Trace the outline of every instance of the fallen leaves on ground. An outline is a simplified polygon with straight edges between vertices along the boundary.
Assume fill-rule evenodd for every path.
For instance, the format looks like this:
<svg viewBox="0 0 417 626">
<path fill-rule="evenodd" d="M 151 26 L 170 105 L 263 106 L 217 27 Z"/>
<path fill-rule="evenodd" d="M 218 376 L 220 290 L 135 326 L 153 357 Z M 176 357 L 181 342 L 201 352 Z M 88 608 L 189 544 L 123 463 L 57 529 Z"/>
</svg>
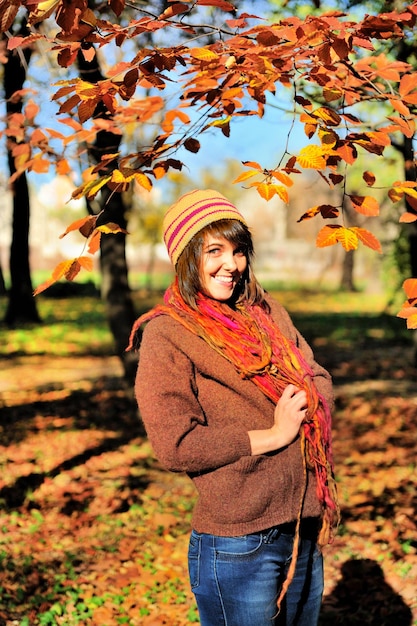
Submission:
<svg viewBox="0 0 417 626">
<path fill-rule="evenodd" d="M 192 484 L 184 475 L 165 472 L 154 458 L 139 421 L 134 400 L 117 375 L 107 377 L 104 372 L 119 372 L 116 359 L 78 359 L 52 363 L 48 357 L 9 361 L 7 372 L 0 373 L 1 404 L 0 489 L 0 626 L 71 625 L 185 626 L 199 621 L 188 583 L 186 558 L 191 512 L 195 496 Z M 328 353 L 323 345 L 321 359 L 335 375 L 337 402 L 334 417 L 334 449 L 342 512 L 342 526 L 333 544 L 325 549 L 326 587 L 320 622 L 322 626 L 350 625 L 407 626 L 417 623 L 416 435 L 417 411 L 416 371 L 412 368 L 404 347 L 356 353 Z M 12 375 L 20 384 L 7 385 L 4 377 Z M 41 384 L 42 367 L 49 376 Z"/>
</svg>

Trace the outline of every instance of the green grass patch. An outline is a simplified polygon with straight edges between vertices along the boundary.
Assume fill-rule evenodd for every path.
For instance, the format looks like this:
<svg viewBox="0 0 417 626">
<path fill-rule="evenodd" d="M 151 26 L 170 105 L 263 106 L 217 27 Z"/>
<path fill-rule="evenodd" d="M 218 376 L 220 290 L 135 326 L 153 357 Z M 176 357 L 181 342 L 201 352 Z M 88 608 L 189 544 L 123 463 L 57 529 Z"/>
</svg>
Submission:
<svg viewBox="0 0 417 626">
<path fill-rule="evenodd" d="M 396 317 L 396 311 L 387 310 L 387 298 L 383 294 L 345 293 L 338 291 L 310 291 L 302 288 L 288 289 L 271 286 L 270 293 L 287 308 L 300 331 L 311 341 L 321 338 L 330 343 L 346 345 L 382 342 L 408 342 L 411 336 L 403 320 Z M 0 325 L 0 355 L 8 356 L 37 355 L 47 354 L 56 356 L 103 355 L 114 354 L 113 341 L 106 319 L 104 302 L 96 294 L 70 297 L 53 297 L 42 295 L 37 298 L 38 309 L 42 320 L 42 324 L 28 324 L 21 328 L 11 329 Z M 157 291 L 152 295 L 143 295 L 143 291 L 138 291 L 133 294 L 138 316 L 162 299 L 162 291 Z M 5 311 L 6 299 L 0 298 L 0 305 Z"/>
</svg>

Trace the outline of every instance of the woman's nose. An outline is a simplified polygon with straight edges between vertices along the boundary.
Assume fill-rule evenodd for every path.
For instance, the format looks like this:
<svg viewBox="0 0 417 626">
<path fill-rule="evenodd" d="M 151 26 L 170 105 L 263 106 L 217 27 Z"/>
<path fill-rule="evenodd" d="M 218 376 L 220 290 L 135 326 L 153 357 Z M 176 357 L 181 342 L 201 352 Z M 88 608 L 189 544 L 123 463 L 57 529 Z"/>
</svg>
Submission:
<svg viewBox="0 0 417 626">
<path fill-rule="evenodd" d="M 231 271 L 235 270 L 237 266 L 235 257 L 233 253 L 227 253 L 225 256 L 223 264 L 224 268 L 230 271 Z"/>
</svg>

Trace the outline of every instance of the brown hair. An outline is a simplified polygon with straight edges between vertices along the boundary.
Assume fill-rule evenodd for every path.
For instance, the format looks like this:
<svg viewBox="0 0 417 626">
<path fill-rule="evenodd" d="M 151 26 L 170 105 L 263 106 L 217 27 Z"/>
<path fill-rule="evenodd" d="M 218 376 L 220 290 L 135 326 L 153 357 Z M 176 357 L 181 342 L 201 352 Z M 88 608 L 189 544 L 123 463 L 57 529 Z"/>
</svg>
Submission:
<svg viewBox="0 0 417 626">
<path fill-rule="evenodd" d="M 265 310 L 269 308 L 265 300 L 264 291 L 258 282 L 253 272 L 252 265 L 254 254 L 252 236 L 247 226 L 243 222 L 233 219 L 223 219 L 212 223 L 200 230 L 189 242 L 179 256 L 176 266 L 179 290 L 184 301 L 193 309 L 197 309 L 196 300 L 198 294 L 202 289 L 200 274 L 202 259 L 203 246 L 207 235 L 224 238 L 244 251 L 247 261 L 247 267 L 234 293 L 233 300 L 236 305 L 243 300 L 251 304 L 260 304 Z"/>
</svg>

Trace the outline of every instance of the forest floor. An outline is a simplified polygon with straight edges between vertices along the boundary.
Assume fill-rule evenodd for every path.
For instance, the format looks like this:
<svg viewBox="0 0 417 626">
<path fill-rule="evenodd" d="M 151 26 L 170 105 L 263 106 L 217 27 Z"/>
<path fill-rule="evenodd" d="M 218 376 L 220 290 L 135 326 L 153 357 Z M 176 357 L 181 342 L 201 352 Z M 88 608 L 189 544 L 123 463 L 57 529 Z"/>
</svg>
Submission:
<svg viewBox="0 0 417 626">
<path fill-rule="evenodd" d="M 0 626 L 77 625 L 184 626 L 199 622 L 194 601 L 188 587 L 186 556 L 191 512 L 195 496 L 192 484 L 184 475 L 165 472 L 156 461 L 142 429 L 132 394 L 123 384 L 120 364 L 115 356 L 17 354 L 3 361 L 0 378 Z M 322 337 L 314 340 L 316 357 L 331 371 L 335 381 L 334 452 L 343 520 L 334 543 L 325 548 L 325 592 L 319 626 L 417 626 L 417 371 L 412 365 L 412 348 L 402 342 L 364 342 L 354 348 L 342 343 L 335 347 Z"/>
</svg>

